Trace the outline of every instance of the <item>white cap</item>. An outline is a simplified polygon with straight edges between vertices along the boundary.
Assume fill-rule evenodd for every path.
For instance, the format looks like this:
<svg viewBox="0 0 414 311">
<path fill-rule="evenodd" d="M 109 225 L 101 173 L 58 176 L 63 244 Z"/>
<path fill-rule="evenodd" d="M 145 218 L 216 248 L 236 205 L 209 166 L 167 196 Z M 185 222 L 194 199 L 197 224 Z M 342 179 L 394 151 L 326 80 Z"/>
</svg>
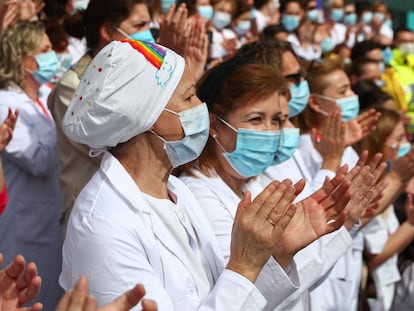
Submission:
<svg viewBox="0 0 414 311">
<path fill-rule="evenodd" d="M 63 129 L 67 136 L 75 141 L 89 146 L 94 149 L 107 149 L 127 141 L 133 137 L 150 129 L 156 121 L 167 104 L 182 76 L 185 65 L 184 59 L 173 51 L 156 44 L 128 39 L 113 41 L 100 51 L 92 61 L 85 72 L 67 110 L 63 120 Z"/>
</svg>

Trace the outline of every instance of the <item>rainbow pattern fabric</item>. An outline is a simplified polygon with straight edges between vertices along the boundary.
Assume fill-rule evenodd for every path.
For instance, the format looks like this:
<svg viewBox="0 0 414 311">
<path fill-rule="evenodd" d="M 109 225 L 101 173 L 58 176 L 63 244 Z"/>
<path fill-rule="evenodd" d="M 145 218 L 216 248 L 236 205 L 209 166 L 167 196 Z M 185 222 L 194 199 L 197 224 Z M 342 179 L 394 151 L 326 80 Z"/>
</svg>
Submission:
<svg viewBox="0 0 414 311">
<path fill-rule="evenodd" d="M 122 39 L 121 42 L 125 42 L 130 44 L 133 48 L 139 52 L 145 57 L 147 61 L 151 63 L 155 68 L 160 69 L 163 63 L 165 55 L 166 55 L 166 50 L 164 49 L 160 46 L 150 42 L 147 42 L 129 39 Z"/>
</svg>

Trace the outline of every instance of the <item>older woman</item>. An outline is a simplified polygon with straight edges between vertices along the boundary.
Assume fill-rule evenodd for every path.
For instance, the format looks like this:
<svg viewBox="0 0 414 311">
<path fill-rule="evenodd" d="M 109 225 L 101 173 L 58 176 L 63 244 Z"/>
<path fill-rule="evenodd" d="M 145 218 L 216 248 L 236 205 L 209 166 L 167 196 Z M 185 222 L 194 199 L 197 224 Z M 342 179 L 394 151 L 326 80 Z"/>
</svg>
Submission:
<svg viewBox="0 0 414 311">
<path fill-rule="evenodd" d="M 206 143 L 209 130 L 209 120 L 206 104 L 201 104 L 195 93 L 195 84 L 191 74 L 185 67 L 183 58 L 170 50 L 158 45 L 132 40 L 113 41 L 99 52 L 86 71 L 64 118 L 64 130 L 71 139 L 90 146 L 92 155 L 104 153 L 99 169 L 82 191 L 76 201 L 69 220 L 63 251 L 63 268 L 59 283 L 67 290 L 73 286 L 81 274 L 89 276 L 91 293 L 97 296 L 100 304 L 106 303 L 139 282 L 145 284 L 148 298 L 156 300 L 160 310 L 240 310 L 245 309 L 260 310 L 267 304 L 274 306 L 294 291 L 297 286 L 296 270 L 292 264 L 286 273 L 276 262 L 269 273 L 273 276 L 271 282 L 263 283 L 258 276 L 274 249 L 295 211 L 292 201 L 300 189 L 288 183 L 271 183 L 252 203 L 248 192 L 241 201 L 233 229 L 232 246 L 228 263 L 224 263 L 220 248 L 210 227 L 191 192 L 178 180 L 170 175 L 172 169 L 197 158 Z M 280 252 L 280 259 L 289 259 L 289 252 Z"/>
<path fill-rule="evenodd" d="M 10 27 L 0 39 L 1 58 L 0 63 L 0 116 L 7 117 L 9 105 L 13 110 L 19 109 L 20 113 L 14 131 L 13 138 L 3 153 L 4 174 L 8 188 L 9 202 L 5 212 L 0 218 L 0 246 L 6 261 L 11 261 L 17 253 L 23 254 L 28 260 L 36 262 L 43 281 L 42 291 L 39 297 L 46 309 L 54 309 L 61 294 L 58 284 L 58 279 L 61 263 L 61 232 L 58 220 L 61 203 L 58 180 L 59 168 L 55 124 L 46 105 L 46 99 L 51 87 L 46 84 L 53 76 L 58 64 L 56 55 L 51 49 L 51 44 L 42 25 L 35 23 L 21 23 Z"/>
</svg>

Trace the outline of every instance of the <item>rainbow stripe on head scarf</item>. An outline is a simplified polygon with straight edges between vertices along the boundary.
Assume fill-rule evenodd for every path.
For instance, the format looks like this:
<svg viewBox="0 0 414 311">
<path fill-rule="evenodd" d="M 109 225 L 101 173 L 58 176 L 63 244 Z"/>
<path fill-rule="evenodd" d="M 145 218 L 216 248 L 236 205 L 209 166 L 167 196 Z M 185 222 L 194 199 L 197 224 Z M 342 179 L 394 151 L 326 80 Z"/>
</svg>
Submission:
<svg viewBox="0 0 414 311">
<path fill-rule="evenodd" d="M 164 49 L 160 46 L 153 43 L 135 40 L 129 39 L 122 39 L 121 42 L 125 42 L 130 44 L 133 48 L 139 52 L 145 57 L 147 61 L 151 63 L 155 68 L 160 69 L 163 63 L 165 55 L 166 55 L 166 50 Z"/>
</svg>

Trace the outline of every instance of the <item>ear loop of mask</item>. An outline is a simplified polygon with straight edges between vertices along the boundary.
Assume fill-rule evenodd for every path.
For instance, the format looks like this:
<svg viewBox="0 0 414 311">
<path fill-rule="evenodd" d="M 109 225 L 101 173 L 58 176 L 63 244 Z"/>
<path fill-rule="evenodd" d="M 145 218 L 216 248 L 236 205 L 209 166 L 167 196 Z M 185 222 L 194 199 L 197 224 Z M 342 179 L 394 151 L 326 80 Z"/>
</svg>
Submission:
<svg viewBox="0 0 414 311">
<path fill-rule="evenodd" d="M 318 97 L 325 100 L 336 103 L 336 100 L 333 99 L 325 96 L 323 95 L 318 94 L 314 94 L 314 96 Z M 321 109 L 319 104 L 318 103 L 318 108 L 317 108 L 319 113 L 325 116 L 328 116 L 329 114 L 329 113 L 322 109 Z"/>
<path fill-rule="evenodd" d="M 114 29 L 122 35 L 126 37 L 124 38 L 130 38 L 130 35 L 126 34 L 123 30 L 118 27 L 113 26 Z"/>
<path fill-rule="evenodd" d="M 238 133 L 238 130 L 226 121 L 220 117 L 216 116 L 219 121 L 220 121 L 231 129 L 235 132 Z M 216 134 L 213 134 L 212 136 L 213 138 L 221 149 L 222 149 L 223 152 L 228 153 L 224 147 L 220 142 L 218 139 Z"/>
<path fill-rule="evenodd" d="M 158 138 L 162 141 L 164 142 L 164 144 L 163 149 L 165 150 L 166 148 L 165 143 L 169 142 L 164 138 L 155 132 L 156 131 L 150 130 L 149 132 L 156 136 Z M 180 115 L 180 114 L 167 108 L 164 108 L 164 111 L 166 111 L 175 115 L 179 117 Z M 181 125 L 181 122 L 180 123 Z"/>
</svg>

